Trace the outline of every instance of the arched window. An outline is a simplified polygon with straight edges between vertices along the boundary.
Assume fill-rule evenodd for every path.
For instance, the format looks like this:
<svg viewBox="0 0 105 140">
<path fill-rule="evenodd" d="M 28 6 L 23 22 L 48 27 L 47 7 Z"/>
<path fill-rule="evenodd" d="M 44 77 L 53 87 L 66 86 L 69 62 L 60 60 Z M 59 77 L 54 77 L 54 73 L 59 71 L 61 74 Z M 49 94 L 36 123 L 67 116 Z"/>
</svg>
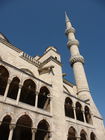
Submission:
<svg viewBox="0 0 105 140">
<path fill-rule="evenodd" d="M 8 79 L 9 75 L 9 73 L 7 69 L 3 66 L 0 66 L 0 95 L 4 95 L 7 84 Z"/>
<path fill-rule="evenodd" d="M 48 111 L 50 110 L 50 97 L 49 99 L 50 92 L 49 91 L 46 87 L 42 87 L 40 90 L 40 92 L 38 96 L 38 108 L 44 109 Z"/>
<path fill-rule="evenodd" d="M 80 140 L 87 140 L 87 137 L 86 139 L 87 135 L 86 133 L 83 129 L 80 134 Z"/>
<path fill-rule="evenodd" d="M 65 100 L 65 114 L 67 117 L 74 118 L 74 116 L 73 103 L 72 101 L 68 96 Z"/>
<path fill-rule="evenodd" d="M 83 114 L 82 109 L 82 107 L 80 103 L 78 101 L 76 104 L 76 114 L 77 120 L 84 122 Z"/>
<path fill-rule="evenodd" d="M 11 118 L 8 114 L 7 116 L 5 116 L 0 126 L 0 140 L 8 140 L 9 134 L 10 131 L 9 126 L 11 122 Z"/>
<path fill-rule="evenodd" d="M 96 136 L 92 131 L 90 135 L 90 140 L 96 140 Z"/>
<path fill-rule="evenodd" d="M 40 121 L 38 125 L 37 130 L 35 137 L 35 140 L 49 140 L 49 131 L 50 133 L 49 129 L 49 125 L 46 120 L 41 120 L 43 121 Z"/>
<path fill-rule="evenodd" d="M 70 127 L 68 133 L 68 139 L 66 140 L 76 140 L 76 132 L 74 128 L 72 127 Z"/>
<path fill-rule="evenodd" d="M 20 101 L 27 104 L 34 106 L 35 104 L 35 100 L 36 96 L 35 92 L 36 90 L 36 86 L 34 82 L 31 80 L 29 79 L 25 81 L 22 87 L 21 93 L 20 96 Z"/>
<path fill-rule="evenodd" d="M 24 116 L 21 116 L 18 120 L 16 124 L 16 127 L 15 127 L 12 140 L 31 140 L 32 138 L 32 131 L 31 133 L 32 122 L 31 118 L 27 115 L 22 115 Z"/>
<path fill-rule="evenodd" d="M 18 98 L 17 97 L 19 86 L 19 82 L 20 82 L 19 78 L 16 77 L 15 76 L 10 84 L 8 92 L 7 97 L 14 99 Z"/>
<path fill-rule="evenodd" d="M 92 120 L 90 110 L 88 106 L 85 106 L 85 114 L 86 122 L 90 124 L 92 124 Z"/>
</svg>

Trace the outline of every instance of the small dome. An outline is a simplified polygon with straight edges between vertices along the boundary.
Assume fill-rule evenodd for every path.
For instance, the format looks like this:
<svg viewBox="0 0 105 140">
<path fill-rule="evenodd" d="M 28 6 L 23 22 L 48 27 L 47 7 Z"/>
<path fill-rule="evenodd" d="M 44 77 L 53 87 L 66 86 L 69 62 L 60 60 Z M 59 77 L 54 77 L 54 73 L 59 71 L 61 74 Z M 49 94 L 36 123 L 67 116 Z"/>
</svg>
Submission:
<svg viewBox="0 0 105 140">
<path fill-rule="evenodd" d="M 9 42 L 7 38 L 1 33 L 0 34 L 0 38 L 8 42 Z"/>
</svg>

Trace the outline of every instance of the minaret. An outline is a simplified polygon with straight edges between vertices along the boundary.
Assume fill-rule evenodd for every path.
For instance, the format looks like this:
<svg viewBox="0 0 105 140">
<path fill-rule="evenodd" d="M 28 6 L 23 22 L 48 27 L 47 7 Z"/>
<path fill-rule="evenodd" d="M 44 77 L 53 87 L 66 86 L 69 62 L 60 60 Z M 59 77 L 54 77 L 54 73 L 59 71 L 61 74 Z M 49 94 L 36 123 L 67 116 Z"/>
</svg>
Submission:
<svg viewBox="0 0 105 140">
<path fill-rule="evenodd" d="M 70 63 L 73 69 L 75 79 L 77 88 L 77 94 L 79 98 L 85 101 L 89 101 L 91 96 L 90 95 L 89 87 L 88 84 L 84 69 L 84 60 L 83 56 L 80 55 L 79 48 L 79 42 L 75 37 L 75 30 L 72 26 L 70 21 L 66 13 L 65 12 L 66 23 L 66 27 L 65 34 L 67 35 L 68 39 L 67 46 L 70 51 L 71 54 Z"/>
</svg>

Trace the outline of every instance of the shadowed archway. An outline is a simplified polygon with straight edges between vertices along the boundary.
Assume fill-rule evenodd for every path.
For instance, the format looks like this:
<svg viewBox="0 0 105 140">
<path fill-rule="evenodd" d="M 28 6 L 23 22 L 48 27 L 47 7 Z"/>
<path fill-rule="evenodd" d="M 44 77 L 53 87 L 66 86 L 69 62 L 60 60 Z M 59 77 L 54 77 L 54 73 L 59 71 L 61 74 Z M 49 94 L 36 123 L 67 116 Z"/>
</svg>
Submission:
<svg viewBox="0 0 105 140">
<path fill-rule="evenodd" d="M 8 70 L 3 66 L 0 66 L 0 95 L 4 95 L 6 88 L 8 80 L 9 74 Z"/>
<path fill-rule="evenodd" d="M 72 101 L 68 96 L 65 100 L 65 116 L 72 118 L 74 118 L 74 116 L 73 103 Z"/>
<path fill-rule="evenodd" d="M 36 96 L 35 92 L 36 90 L 36 86 L 34 82 L 35 81 L 30 80 L 32 79 L 29 79 L 25 80 L 24 84 L 23 84 L 20 96 L 20 101 L 27 104 L 34 106 L 35 106 L 35 100 Z"/>
<path fill-rule="evenodd" d="M 38 125 L 37 130 L 35 137 L 35 140 L 48 140 L 49 138 L 49 125 L 46 120 L 41 120 L 43 121 L 40 121 Z"/>
<path fill-rule="evenodd" d="M 83 129 L 80 134 L 80 140 L 87 140 L 87 137 L 86 139 L 87 135 L 86 133 Z"/>
<path fill-rule="evenodd" d="M 40 91 L 39 95 L 38 96 L 38 108 L 44 109 L 45 110 L 50 111 L 50 98 L 48 97 L 50 94 L 50 93 L 47 87 L 45 87 L 45 86 L 41 88 Z"/>
<path fill-rule="evenodd" d="M 31 133 L 32 122 L 31 118 L 27 115 L 22 115 L 24 116 L 21 116 L 18 120 L 16 124 L 16 127 L 15 127 L 12 140 L 31 140 L 32 138 L 32 131 Z"/>
<path fill-rule="evenodd" d="M 17 97 L 19 87 L 19 83 L 20 81 L 18 77 L 14 77 L 10 84 L 8 92 L 7 97 L 14 99 L 18 98 Z"/>
<path fill-rule="evenodd" d="M 9 128 L 11 121 L 11 117 L 8 115 L 4 117 L 2 122 L 0 126 L 0 140 L 8 140 L 10 129 Z"/>
<path fill-rule="evenodd" d="M 72 127 L 70 127 L 68 132 L 68 136 L 67 140 L 76 140 L 76 130 Z"/>
</svg>

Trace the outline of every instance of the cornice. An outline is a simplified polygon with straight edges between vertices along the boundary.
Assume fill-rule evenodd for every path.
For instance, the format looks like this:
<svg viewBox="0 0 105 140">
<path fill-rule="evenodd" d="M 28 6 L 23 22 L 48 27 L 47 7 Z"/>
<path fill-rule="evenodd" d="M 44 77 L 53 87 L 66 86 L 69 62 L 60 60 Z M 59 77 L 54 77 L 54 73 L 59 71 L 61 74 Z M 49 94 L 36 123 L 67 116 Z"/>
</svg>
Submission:
<svg viewBox="0 0 105 140">
<path fill-rule="evenodd" d="M 75 86 L 75 85 L 68 81 L 69 80 L 63 79 L 63 82 L 68 85 L 72 87 Z"/>
<path fill-rule="evenodd" d="M 30 56 L 27 54 L 23 52 L 23 53 L 20 57 L 26 61 L 38 67 L 39 67 L 41 63 L 37 60 L 34 59 L 34 57 Z"/>
<path fill-rule="evenodd" d="M 39 65 L 41 66 L 39 67 L 44 67 L 42 66 L 48 63 L 48 62 L 52 61 L 61 66 L 62 66 L 61 62 L 55 59 L 55 58 L 51 56 Z"/>
<path fill-rule="evenodd" d="M 0 37 L 0 42 L 7 46 L 8 47 L 14 50 L 19 53 L 23 51 L 17 48 L 13 45 L 1 38 Z"/>
<path fill-rule="evenodd" d="M 2 62 L 3 64 L 13 68 L 18 71 L 23 73 L 39 81 L 51 87 L 52 87 L 52 84 L 50 84 L 32 75 L 24 71 L 23 70 L 16 67 L 2 60 L 0 60 L 1 64 Z"/>
</svg>

